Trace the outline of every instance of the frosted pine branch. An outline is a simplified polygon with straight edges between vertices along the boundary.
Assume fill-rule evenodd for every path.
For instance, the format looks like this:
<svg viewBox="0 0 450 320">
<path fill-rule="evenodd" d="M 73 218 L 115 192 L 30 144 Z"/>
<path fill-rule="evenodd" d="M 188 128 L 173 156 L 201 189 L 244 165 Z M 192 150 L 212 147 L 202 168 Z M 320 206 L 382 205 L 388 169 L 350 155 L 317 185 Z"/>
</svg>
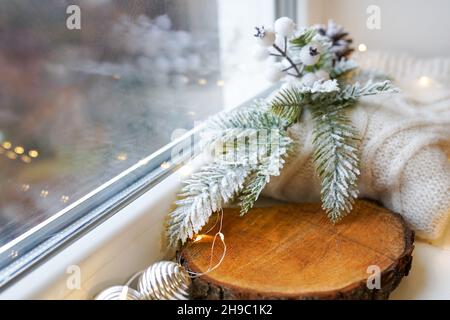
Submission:
<svg viewBox="0 0 450 320">
<path fill-rule="evenodd" d="M 249 211 L 253 206 L 262 191 L 267 183 L 268 178 L 266 175 L 260 174 L 257 170 L 248 176 L 248 181 L 244 187 L 239 198 L 239 204 L 241 208 L 241 215 L 243 215 Z"/>
<path fill-rule="evenodd" d="M 321 180 L 321 187 L 322 205 L 328 214 L 329 218 L 334 222 L 339 221 L 343 216 L 351 211 L 354 200 L 358 194 L 357 182 L 359 174 L 359 145 L 360 141 L 356 131 L 347 117 L 344 110 L 332 105 L 324 107 L 318 107 L 312 108 L 313 116 L 315 123 L 313 143 L 314 147 L 314 162 L 316 167 L 316 171 Z"/>
<path fill-rule="evenodd" d="M 357 69 L 357 64 L 352 60 L 340 60 L 335 63 L 330 75 L 332 78 L 336 78 L 341 77 L 347 74 L 352 71 Z"/>
<path fill-rule="evenodd" d="M 396 87 L 392 85 L 391 81 L 387 80 L 386 81 L 376 82 L 369 81 L 363 86 L 358 82 L 352 85 L 348 85 L 339 92 L 336 98 L 341 101 L 357 101 L 360 97 L 366 96 L 387 93 L 396 93 L 400 91 Z"/>
<path fill-rule="evenodd" d="M 273 163 L 275 158 L 280 158 L 286 153 L 291 140 L 287 135 L 287 122 L 283 119 L 275 115 L 267 110 L 266 106 L 256 104 L 250 107 L 240 109 L 227 114 L 217 116 L 208 121 L 206 126 L 205 143 L 208 150 L 214 153 L 214 161 L 221 164 L 250 166 L 254 169 L 263 164 L 267 164 L 270 157 Z"/>
<path fill-rule="evenodd" d="M 267 107 L 261 103 L 255 103 L 252 105 L 228 112 L 222 113 L 208 120 L 205 127 L 206 127 L 203 137 L 202 142 L 205 147 L 213 147 L 218 143 L 223 143 L 245 137 L 252 137 L 263 131 L 275 129 L 285 130 L 288 124 L 285 120 L 267 111 Z"/>
<path fill-rule="evenodd" d="M 211 119 L 206 126 L 210 132 L 206 134 L 204 144 L 210 149 L 217 150 L 218 145 L 222 148 L 219 154 L 215 155 L 215 161 L 198 172 L 193 174 L 187 181 L 180 195 L 181 199 L 176 202 L 177 207 L 170 215 L 168 234 L 172 245 L 176 245 L 180 240 L 182 244 L 199 231 L 208 221 L 213 212 L 220 210 L 224 205 L 233 199 L 237 193 L 241 194 L 240 202 L 243 214 L 251 208 L 271 175 L 279 175 L 284 162 L 283 156 L 288 152 L 291 140 L 287 135 L 286 121 L 261 108 L 254 106 L 234 111 L 225 115 L 221 114 Z"/>
<path fill-rule="evenodd" d="M 304 99 L 303 95 L 299 90 L 291 89 L 282 89 L 274 98 L 271 104 L 271 111 L 276 115 L 281 118 L 285 119 L 289 124 L 293 124 L 299 120 L 302 110 L 302 103 L 304 103 Z"/>
<path fill-rule="evenodd" d="M 200 231 L 203 226 L 207 223 L 212 213 L 222 209 L 223 205 L 232 200 L 234 197 L 243 187 L 244 182 L 249 172 L 247 168 L 240 166 L 233 167 L 214 164 L 205 167 L 200 171 L 192 175 L 190 179 L 186 181 L 186 185 L 179 196 L 183 199 L 176 201 L 177 208 L 170 214 L 167 231 L 170 242 L 172 246 L 176 246 L 180 240 L 182 244 L 188 239 L 192 238 L 194 234 Z"/>
<path fill-rule="evenodd" d="M 251 209 L 267 183 L 269 183 L 271 176 L 279 176 L 285 163 L 284 157 L 289 153 L 292 142 L 292 140 L 286 136 L 280 138 L 275 136 L 275 141 L 273 141 L 269 144 L 270 148 L 267 153 L 270 154 L 261 161 L 247 178 L 244 184 L 244 187 L 239 198 L 239 204 L 241 208 L 241 215 L 243 215 Z"/>
</svg>

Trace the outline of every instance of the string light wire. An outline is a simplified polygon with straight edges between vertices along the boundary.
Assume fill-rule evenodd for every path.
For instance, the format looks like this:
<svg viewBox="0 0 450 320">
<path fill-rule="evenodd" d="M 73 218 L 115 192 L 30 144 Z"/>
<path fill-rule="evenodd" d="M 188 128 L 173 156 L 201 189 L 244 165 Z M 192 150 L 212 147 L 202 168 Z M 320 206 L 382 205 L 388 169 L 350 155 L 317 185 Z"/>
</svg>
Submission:
<svg viewBox="0 0 450 320">
<path fill-rule="evenodd" d="M 211 247 L 210 259 L 207 270 L 204 272 L 200 273 L 187 270 L 186 271 L 190 278 L 196 278 L 211 272 L 219 267 L 222 263 L 224 259 L 226 254 L 227 248 L 225 241 L 225 237 L 222 232 L 223 222 L 223 210 L 220 210 L 220 212 L 217 216 L 215 223 L 208 230 L 205 234 L 211 232 L 217 225 L 219 222 L 219 227 L 218 232 L 214 235 Z M 144 274 L 145 270 L 137 272 L 131 276 L 125 284 L 119 296 L 119 299 L 126 299 L 129 289 L 134 281 L 138 278 Z M 222 243 L 223 247 L 223 251 L 221 256 L 218 262 L 213 266 L 214 254 L 215 249 L 218 238 Z M 177 262 L 181 267 L 181 255 Z"/>
<path fill-rule="evenodd" d="M 187 271 L 191 278 L 196 278 L 209 273 L 218 268 L 222 263 L 224 259 L 226 254 L 227 248 L 224 235 L 221 231 L 223 226 L 223 209 L 221 209 L 217 219 L 215 223 L 207 232 L 207 233 L 211 231 L 216 226 L 218 221 L 220 221 L 219 228 L 218 232 L 214 236 L 211 247 L 210 259 L 207 270 L 204 272 L 199 273 L 188 270 Z M 216 242 L 219 237 L 221 241 L 223 246 L 223 251 L 221 257 L 218 262 L 218 263 L 213 266 L 214 253 L 215 245 L 216 247 Z M 178 259 L 178 263 L 181 264 L 181 254 Z"/>
</svg>

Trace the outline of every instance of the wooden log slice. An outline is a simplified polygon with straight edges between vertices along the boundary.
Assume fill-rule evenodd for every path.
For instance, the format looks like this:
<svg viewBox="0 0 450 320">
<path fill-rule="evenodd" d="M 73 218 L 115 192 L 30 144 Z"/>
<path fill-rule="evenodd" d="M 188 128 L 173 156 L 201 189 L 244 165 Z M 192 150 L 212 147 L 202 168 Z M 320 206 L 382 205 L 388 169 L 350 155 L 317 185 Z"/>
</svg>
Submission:
<svg viewBox="0 0 450 320">
<path fill-rule="evenodd" d="M 192 297 L 196 299 L 386 299 L 408 273 L 411 266 L 414 236 L 401 217 L 371 202 L 360 200 L 355 203 L 354 210 L 338 224 L 331 224 L 319 204 L 295 204 L 253 209 L 241 218 L 237 209 L 224 209 L 223 228 L 227 250 L 226 255 L 221 265 L 212 272 L 194 279 Z M 201 273 L 207 270 L 210 262 L 211 242 L 189 242 L 180 252 L 183 265 L 191 271 Z M 378 266 L 381 273 L 381 289 L 372 289 L 367 286 L 367 280 L 373 273 L 368 272 L 368 266 Z M 214 261 L 217 262 L 223 252 L 220 240 L 214 252 Z"/>
</svg>

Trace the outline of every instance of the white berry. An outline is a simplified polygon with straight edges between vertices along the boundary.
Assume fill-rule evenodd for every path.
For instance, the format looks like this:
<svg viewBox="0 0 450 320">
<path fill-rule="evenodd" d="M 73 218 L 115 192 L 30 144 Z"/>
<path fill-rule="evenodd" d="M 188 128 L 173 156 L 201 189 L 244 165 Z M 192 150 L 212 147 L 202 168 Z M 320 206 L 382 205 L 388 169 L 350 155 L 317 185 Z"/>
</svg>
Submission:
<svg viewBox="0 0 450 320">
<path fill-rule="evenodd" d="M 295 24 L 293 20 L 287 17 L 281 17 L 275 21 L 274 28 L 276 33 L 284 37 L 288 37 L 292 35 L 294 32 L 295 28 Z"/>
<path fill-rule="evenodd" d="M 264 31 L 264 35 L 259 37 L 256 37 L 257 41 L 258 44 L 264 47 L 268 47 L 273 45 L 275 41 L 275 33 L 270 29 L 265 29 Z"/>
<path fill-rule="evenodd" d="M 270 54 L 270 53 L 266 47 L 263 47 L 259 46 L 255 48 L 253 55 L 257 60 L 262 61 L 268 58 Z"/>
<path fill-rule="evenodd" d="M 305 73 L 300 80 L 301 84 L 308 87 L 312 87 L 314 83 L 318 80 L 319 80 L 317 76 L 313 73 Z"/>
<path fill-rule="evenodd" d="M 299 55 L 300 59 L 303 64 L 308 66 L 316 64 L 319 60 L 320 56 L 320 49 L 318 45 L 312 44 L 307 44 L 309 45 L 305 45 L 300 51 Z"/>
<path fill-rule="evenodd" d="M 276 82 L 280 80 L 283 76 L 282 67 L 279 63 L 277 63 L 268 66 L 266 71 L 265 74 L 266 79 L 271 82 Z"/>
<path fill-rule="evenodd" d="M 330 79 L 330 77 L 329 73 L 323 70 L 319 70 L 315 72 L 315 76 L 319 79 L 317 80 L 321 80 L 325 81 Z"/>
<path fill-rule="evenodd" d="M 274 44 L 283 50 L 287 49 L 285 47 L 285 38 L 277 34 L 275 40 Z"/>
</svg>

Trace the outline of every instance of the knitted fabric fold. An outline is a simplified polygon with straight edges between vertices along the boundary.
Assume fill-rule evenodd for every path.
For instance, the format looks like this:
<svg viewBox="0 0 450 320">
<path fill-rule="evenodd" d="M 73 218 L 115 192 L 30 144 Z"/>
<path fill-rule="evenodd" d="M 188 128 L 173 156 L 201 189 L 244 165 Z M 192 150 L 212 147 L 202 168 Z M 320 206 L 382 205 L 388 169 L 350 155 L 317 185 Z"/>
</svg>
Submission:
<svg viewBox="0 0 450 320">
<path fill-rule="evenodd" d="M 394 81 L 402 90 L 401 94 L 380 96 L 362 99 L 359 105 L 351 111 L 353 123 L 359 130 L 362 139 L 360 189 L 360 196 L 380 201 L 385 207 L 401 214 L 421 238 L 434 239 L 441 235 L 450 217 L 450 163 L 449 159 L 450 141 L 450 60 L 440 59 L 421 60 L 399 56 L 375 53 L 367 56 L 359 63 L 367 68 L 369 60 L 372 67 L 398 77 Z M 280 176 L 273 178 L 264 190 L 263 195 L 283 200 L 297 202 L 320 201 L 320 182 L 315 173 L 312 157 L 312 129 L 310 117 L 307 113 L 302 121 L 290 128 L 290 134 L 296 145 L 296 152 L 289 157 Z"/>
</svg>

